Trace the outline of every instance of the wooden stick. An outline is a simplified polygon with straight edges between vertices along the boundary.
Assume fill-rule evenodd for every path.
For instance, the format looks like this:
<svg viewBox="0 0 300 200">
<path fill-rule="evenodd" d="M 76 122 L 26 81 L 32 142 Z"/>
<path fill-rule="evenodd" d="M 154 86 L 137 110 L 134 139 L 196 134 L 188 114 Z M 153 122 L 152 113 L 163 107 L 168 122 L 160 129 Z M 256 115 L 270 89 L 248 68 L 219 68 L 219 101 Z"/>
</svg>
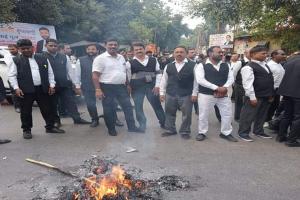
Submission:
<svg viewBox="0 0 300 200">
<path fill-rule="evenodd" d="M 45 167 L 55 170 L 63 174 L 71 177 L 74 177 L 79 178 L 71 173 L 71 172 L 63 170 L 57 167 L 52 165 L 45 162 L 35 160 L 28 158 L 27 157 L 26 161 L 32 163 Z"/>
</svg>

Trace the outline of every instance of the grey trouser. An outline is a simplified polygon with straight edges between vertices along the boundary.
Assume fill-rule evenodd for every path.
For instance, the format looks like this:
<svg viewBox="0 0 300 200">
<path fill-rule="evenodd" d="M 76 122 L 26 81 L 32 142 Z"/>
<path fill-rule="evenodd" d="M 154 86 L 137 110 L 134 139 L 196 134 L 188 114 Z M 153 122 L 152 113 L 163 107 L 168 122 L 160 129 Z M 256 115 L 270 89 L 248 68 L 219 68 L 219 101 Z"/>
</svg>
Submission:
<svg viewBox="0 0 300 200">
<path fill-rule="evenodd" d="M 182 97 L 178 96 L 171 96 L 167 94 L 166 96 L 165 107 L 166 120 L 165 125 L 166 129 L 170 131 L 171 132 L 176 132 L 176 114 L 179 109 L 182 113 L 182 121 L 181 126 L 179 132 L 182 134 L 188 134 L 192 131 L 190 130 L 191 122 L 192 110 L 193 104 L 191 100 L 191 96 L 186 96 Z"/>
<path fill-rule="evenodd" d="M 239 128 L 238 134 L 244 136 L 249 134 L 251 130 L 252 121 L 253 123 L 254 121 L 253 132 L 255 134 L 259 134 L 264 133 L 263 125 L 267 116 L 268 111 L 270 104 L 268 100 L 268 98 L 257 98 L 257 103 L 256 107 L 254 107 L 250 105 L 250 101 L 248 97 L 245 97 L 245 101 L 241 111 L 240 117 Z"/>
</svg>

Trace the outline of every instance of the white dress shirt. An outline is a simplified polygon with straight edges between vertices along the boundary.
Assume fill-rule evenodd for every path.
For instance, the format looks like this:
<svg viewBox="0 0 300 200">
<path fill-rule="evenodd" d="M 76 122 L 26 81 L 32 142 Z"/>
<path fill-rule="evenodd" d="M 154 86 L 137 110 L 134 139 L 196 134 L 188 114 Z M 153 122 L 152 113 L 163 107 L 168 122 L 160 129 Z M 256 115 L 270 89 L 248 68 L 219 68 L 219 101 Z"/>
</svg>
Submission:
<svg viewBox="0 0 300 200">
<path fill-rule="evenodd" d="M 136 57 L 133 57 L 133 59 L 135 59 L 144 66 L 146 67 L 148 63 L 149 59 L 150 58 L 146 55 L 144 60 L 141 60 Z M 157 74 L 156 75 L 156 80 L 155 87 L 159 87 L 162 75 L 161 73 Z M 129 61 L 125 64 L 127 65 L 128 73 L 129 80 L 130 80 L 131 70 L 131 65 Z M 160 71 L 160 65 L 156 58 L 155 57 L 156 61 L 156 69 L 155 67 L 156 72 Z"/>
<path fill-rule="evenodd" d="M 242 62 L 240 61 L 235 61 L 237 62 L 232 62 L 230 63 L 230 67 L 233 73 L 234 79 L 236 79 L 237 74 L 239 70 L 240 70 L 242 66 Z"/>
<path fill-rule="evenodd" d="M 246 65 L 241 70 L 242 79 L 243 87 L 245 91 L 245 96 L 247 96 L 251 99 L 249 100 L 256 100 L 255 92 L 254 89 L 253 85 L 254 79 L 254 74 L 253 70 L 250 66 Z M 251 61 L 256 63 L 258 64 L 265 70 L 269 73 L 271 73 L 270 72 L 266 66 L 266 62 L 262 61 L 253 60 L 253 58 Z"/>
<path fill-rule="evenodd" d="M 213 90 L 216 90 L 219 86 L 216 85 L 210 82 L 205 79 L 205 74 L 204 67 L 202 63 L 199 63 L 195 68 L 195 70 L 194 71 L 197 83 L 202 86 Z M 234 80 L 233 74 L 232 70 L 229 69 L 227 80 L 226 83 L 222 86 L 227 88 L 229 87 L 233 84 Z M 217 65 L 214 65 L 208 58 L 206 61 L 206 64 L 212 64 L 214 68 L 218 71 L 220 70 L 220 66 L 222 62 L 221 60 Z"/>
<path fill-rule="evenodd" d="M 41 82 L 41 78 L 39 70 L 39 67 L 35 59 L 33 55 L 30 59 L 29 57 L 29 63 L 31 70 L 32 77 L 34 86 L 38 86 L 42 84 Z M 9 63 L 8 68 L 8 73 L 9 81 L 14 90 L 19 89 L 19 87 L 17 79 L 17 67 L 16 65 L 13 61 Z M 50 63 L 49 60 L 47 60 L 48 64 L 48 80 L 49 78 L 50 87 L 55 87 L 55 85 L 54 74 Z"/>
<path fill-rule="evenodd" d="M 267 64 L 269 67 L 273 75 L 274 81 L 274 89 L 278 88 L 282 80 L 285 73 L 285 71 L 283 67 L 280 63 L 276 63 L 275 61 L 271 59 Z"/>
<path fill-rule="evenodd" d="M 107 84 L 125 84 L 126 82 L 127 73 L 128 69 L 127 70 L 126 62 L 123 56 L 119 54 L 116 55 L 118 56 L 114 56 L 110 55 L 107 51 L 98 56 L 94 59 L 93 64 L 92 72 L 99 72 L 100 74 L 99 82 Z"/>
<path fill-rule="evenodd" d="M 160 95 L 165 95 L 166 91 L 166 89 L 168 81 L 168 75 L 166 71 L 167 69 L 167 65 L 164 69 L 164 70 L 160 83 Z M 176 60 L 172 62 L 175 63 L 175 64 L 178 74 L 183 67 L 188 61 L 187 59 L 184 59 L 184 61 L 180 63 L 179 64 Z M 197 96 L 198 92 L 198 85 L 195 78 L 194 79 L 194 80 L 192 96 Z"/>
</svg>

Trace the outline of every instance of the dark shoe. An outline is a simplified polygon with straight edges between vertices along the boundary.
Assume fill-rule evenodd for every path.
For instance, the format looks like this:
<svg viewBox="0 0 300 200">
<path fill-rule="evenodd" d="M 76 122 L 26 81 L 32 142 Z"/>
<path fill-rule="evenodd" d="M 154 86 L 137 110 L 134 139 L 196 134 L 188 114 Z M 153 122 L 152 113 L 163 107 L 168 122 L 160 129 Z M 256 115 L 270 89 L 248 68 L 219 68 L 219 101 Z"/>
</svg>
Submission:
<svg viewBox="0 0 300 200">
<path fill-rule="evenodd" d="M 206 135 L 202 134 L 198 134 L 196 137 L 197 142 L 198 141 L 202 141 L 206 139 Z"/>
<path fill-rule="evenodd" d="M 61 134 L 65 133 L 65 131 L 56 127 L 51 128 L 53 129 L 46 129 L 46 133 L 54 133 Z"/>
<path fill-rule="evenodd" d="M 90 126 L 90 127 L 94 128 L 98 126 L 99 125 L 99 121 L 97 120 L 92 120 L 92 122 Z"/>
<path fill-rule="evenodd" d="M 170 136 L 175 135 L 178 133 L 176 132 L 170 132 L 168 131 L 163 133 L 162 132 L 161 137 L 166 137 Z"/>
<path fill-rule="evenodd" d="M 186 140 L 190 139 L 190 134 L 181 134 L 181 138 L 186 139 Z"/>
<path fill-rule="evenodd" d="M 234 137 L 231 135 L 233 134 L 225 135 L 221 133 L 219 136 L 220 136 L 220 138 L 224 139 L 231 142 L 238 142 L 238 140 Z"/>
<path fill-rule="evenodd" d="M 145 133 L 145 129 L 142 129 L 135 127 L 133 128 L 128 129 L 128 132 L 143 133 Z"/>
<path fill-rule="evenodd" d="M 285 143 L 288 147 L 300 147 L 300 143 L 296 141 L 290 141 L 292 140 L 288 141 Z"/>
<path fill-rule="evenodd" d="M 62 126 L 61 122 L 55 122 L 54 125 L 55 127 L 60 128 Z"/>
<path fill-rule="evenodd" d="M 160 128 L 162 129 L 166 129 L 165 125 L 164 124 L 160 124 Z"/>
<path fill-rule="evenodd" d="M 118 119 L 116 119 L 115 124 L 115 125 L 120 127 L 125 125 Z"/>
<path fill-rule="evenodd" d="M 10 141 L 12 140 L 5 139 L 0 139 L 0 144 L 4 144 L 12 142 Z"/>
<path fill-rule="evenodd" d="M 80 118 L 76 120 L 74 120 L 74 124 L 91 124 L 91 122 L 89 122 L 81 118 Z"/>
<path fill-rule="evenodd" d="M 21 109 L 17 107 L 16 109 L 15 107 L 15 112 L 20 113 L 21 111 Z"/>
<path fill-rule="evenodd" d="M 272 137 L 271 136 L 264 133 L 255 134 L 254 132 L 254 134 L 255 136 L 267 139 L 272 139 Z"/>
<path fill-rule="evenodd" d="M 109 135 L 112 136 L 117 136 L 117 134 L 118 134 L 116 130 L 108 130 Z"/>
<path fill-rule="evenodd" d="M 245 141 L 249 142 L 253 142 L 254 140 L 248 135 L 239 135 L 239 138 Z"/>
<path fill-rule="evenodd" d="M 32 136 L 31 131 L 23 131 L 23 138 L 26 139 L 32 139 Z"/>
<path fill-rule="evenodd" d="M 280 143 L 288 141 L 286 140 L 288 139 L 284 136 L 281 136 L 277 135 L 276 140 L 276 141 Z"/>
</svg>

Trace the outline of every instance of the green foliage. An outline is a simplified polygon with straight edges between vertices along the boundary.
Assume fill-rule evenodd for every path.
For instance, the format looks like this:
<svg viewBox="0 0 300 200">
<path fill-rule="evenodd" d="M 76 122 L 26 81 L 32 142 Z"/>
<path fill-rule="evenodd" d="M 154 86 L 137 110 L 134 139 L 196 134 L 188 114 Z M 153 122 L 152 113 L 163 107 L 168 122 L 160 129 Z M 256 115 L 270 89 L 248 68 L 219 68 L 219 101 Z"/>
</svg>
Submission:
<svg viewBox="0 0 300 200">
<path fill-rule="evenodd" d="M 188 35 L 190 32 L 186 25 L 182 24 L 182 16 L 178 15 L 172 16 L 169 8 L 164 8 L 164 4 L 159 0 L 146 1 L 138 0 L 33 0 L 29 1 L 25 0 L 2 0 L 1 7 L 1 21 L 13 21 L 15 15 L 20 22 L 55 25 L 58 39 L 63 42 L 74 42 L 82 40 L 97 41 L 102 41 L 109 37 L 115 37 L 122 43 L 129 43 L 134 40 L 141 40 L 147 43 L 155 43 L 163 49 L 167 48 L 172 49 L 178 44 L 182 35 Z"/>
<path fill-rule="evenodd" d="M 192 15 L 203 17 L 208 25 L 206 30 L 213 33 L 220 32 L 225 32 L 222 28 L 223 26 L 228 25 L 235 28 L 234 31 L 251 33 L 255 37 L 261 39 L 275 39 L 281 42 L 283 46 L 289 50 L 293 50 L 298 43 L 295 38 L 299 39 L 299 35 L 300 30 L 294 29 L 292 25 L 295 24 L 300 24 L 300 0 L 190 0 L 190 7 Z M 236 27 L 240 27 L 243 29 L 239 31 Z M 293 17 L 288 21 L 289 16 Z M 281 28 L 283 27 L 291 27 L 289 28 Z"/>
</svg>

